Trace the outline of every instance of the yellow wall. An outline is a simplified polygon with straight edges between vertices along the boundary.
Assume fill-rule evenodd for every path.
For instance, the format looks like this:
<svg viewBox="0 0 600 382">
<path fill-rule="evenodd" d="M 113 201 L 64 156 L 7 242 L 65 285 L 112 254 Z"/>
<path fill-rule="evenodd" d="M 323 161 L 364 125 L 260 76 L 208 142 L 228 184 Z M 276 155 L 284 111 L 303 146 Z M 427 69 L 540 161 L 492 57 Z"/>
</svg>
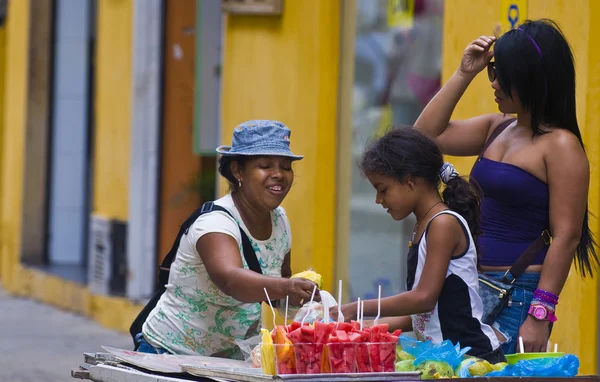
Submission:
<svg viewBox="0 0 600 382">
<path fill-rule="evenodd" d="M 589 198 L 591 211 L 598 217 L 598 205 L 600 201 L 600 182 L 598 146 L 600 142 L 598 128 L 600 121 L 600 53 L 595 46 L 594 37 L 600 36 L 600 26 L 592 26 L 591 21 L 600 17 L 600 5 L 597 1 L 537 0 L 528 0 L 528 18 L 533 19 L 544 17 L 556 20 L 560 25 L 572 46 L 575 55 L 577 76 L 577 96 L 578 118 L 592 167 L 592 178 Z M 552 335 L 552 341 L 558 343 L 560 350 L 578 355 L 581 361 L 580 374 L 596 373 L 597 361 L 598 323 L 598 284 L 596 280 L 582 280 L 573 269 L 560 299 L 557 314 L 559 319 Z M 445 5 L 443 55 L 443 80 L 447 80 L 458 66 L 463 51 L 468 43 L 482 34 L 492 34 L 495 26 L 500 20 L 500 1 L 447 0 Z M 484 72 L 477 77 L 465 94 L 452 117 L 458 119 L 467 118 L 487 112 L 497 112 L 489 82 Z M 461 172 L 467 175 L 473 163 L 473 158 L 451 158 Z M 597 219 L 593 219 L 591 224 L 596 236 L 600 236 Z"/>
<path fill-rule="evenodd" d="M 0 130 L 2 134 L 0 154 L 2 158 L 0 162 L 2 166 L 0 184 L 1 205 L 0 210 L 0 256 L 2 285 L 10 291 L 15 291 L 14 284 L 21 245 L 20 236 L 22 212 L 23 180 L 27 102 L 29 25 L 29 0 L 9 2 L 6 30 L 6 59 L 5 63 L 6 73 L 4 87 L 1 92 L 5 92 L 10 97 L 0 97 L 5 101 L 4 106 L 3 125 L 11 128 Z"/>
<path fill-rule="evenodd" d="M 3 146 L 4 122 L 4 105 L 5 99 L 4 95 L 5 91 L 5 81 L 6 39 L 6 27 L 0 27 L 0 148 L 4 147 Z M 4 155 L 0 154 L 0 179 L 2 179 L 3 170 L 2 166 L 3 160 L 3 156 Z M 0 280 L 2 279 L 3 267 L 2 261 L 0 259 Z M 0 200 L 3 200 L 2 193 L 2 186 L 0 186 Z M 2 205 L 0 201 L 0 216 L 2 216 Z"/>
<path fill-rule="evenodd" d="M 324 276 L 324 289 L 331 290 L 333 283 L 335 240 L 335 171 L 337 131 L 337 91 L 338 81 L 340 4 L 338 0 L 286 1 L 282 17 L 230 16 L 226 20 L 222 93 L 222 142 L 230 145 L 233 128 L 241 122 L 251 119 L 277 119 L 288 125 L 292 131 L 291 141 L 292 151 L 306 155 L 304 159 L 295 165 L 296 177 L 295 184 L 283 204 L 290 218 L 293 234 L 293 272 L 313 267 Z"/>
<path fill-rule="evenodd" d="M 97 3 L 98 9 L 96 65 L 95 119 L 93 211 L 98 214 L 111 218 L 126 220 L 128 215 L 128 204 L 131 110 L 133 4 L 132 0 L 104 0 Z"/>
<path fill-rule="evenodd" d="M 13 294 L 35 298 L 39 301 L 90 316 L 106 327 L 126 332 L 130 324 L 142 307 L 121 298 L 91 295 L 87 287 L 20 265 L 23 181 L 26 126 L 30 4 L 28 0 L 9 2 L 7 29 L 0 28 L 0 139 L 0 202 L 0 279 L 3 287 Z M 96 124 L 95 198 L 94 207 L 96 211 L 113 218 L 126 219 L 129 169 L 130 95 L 131 74 L 132 0 L 107 0 L 99 2 L 97 81 Z"/>
</svg>

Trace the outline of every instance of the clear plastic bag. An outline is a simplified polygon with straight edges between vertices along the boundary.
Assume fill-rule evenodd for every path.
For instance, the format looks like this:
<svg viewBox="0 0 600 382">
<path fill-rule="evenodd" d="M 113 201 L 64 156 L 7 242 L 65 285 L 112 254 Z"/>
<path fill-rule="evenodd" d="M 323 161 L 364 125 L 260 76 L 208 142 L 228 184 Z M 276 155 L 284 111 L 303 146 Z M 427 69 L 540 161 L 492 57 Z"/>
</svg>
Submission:
<svg viewBox="0 0 600 382">
<path fill-rule="evenodd" d="M 312 324 L 316 321 L 323 321 L 325 316 L 324 311 L 324 305 L 329 308 L 337 305 L 335 298 L 329 293 L 325 291 L 320 291 L 321 302 L 317 302 L 313 301 L 305 304 L 300 308 L 294 316 L 293 321 L 299 322 L 303 322 Z"/>
<path fill-rule="evenodd" d="M 260 333 L 259 335 L 242 340 L 235 339 L 236 346 L 237 345 L 243 353 L 245 362 L 251 361 L 254 363 L 253 355 L 253 351 L 257 346 L 261 344 L 262 335 Z M 260 366 L 260 363 L 257 365 Z"/>
<path fill-rule="evenodd" d="M 298 310 L 293 319 L 293 321 L 299 322 L 303 322 L 311 324 L 316 321 L 321 321 L 324 315 L 323 312 L 324 312 L 322 304 L 317 302 L 312 301 L 305 304 Z"/>
</svg>

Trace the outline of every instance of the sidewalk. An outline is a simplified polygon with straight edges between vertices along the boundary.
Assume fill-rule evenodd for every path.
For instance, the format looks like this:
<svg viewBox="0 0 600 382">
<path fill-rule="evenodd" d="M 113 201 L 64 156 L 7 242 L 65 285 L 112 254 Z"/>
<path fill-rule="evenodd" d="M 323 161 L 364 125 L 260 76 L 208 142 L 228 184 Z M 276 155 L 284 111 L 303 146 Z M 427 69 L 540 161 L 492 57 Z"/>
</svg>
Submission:
<svg viewBox="0 0 600 382">
<path fill-rule="evenodd" d="M 70 376 L 70 371 L 83 363 L 83 352 L 102 351 L 101 344 L 119 348 L 131 349 L 133 345 L 129 335 L 107 330 L 90 320 L 34 301 L 12 297 L 0 288 L 0 381 L 21 382 L 56 382 L 77 381 Z"/>
</svg>

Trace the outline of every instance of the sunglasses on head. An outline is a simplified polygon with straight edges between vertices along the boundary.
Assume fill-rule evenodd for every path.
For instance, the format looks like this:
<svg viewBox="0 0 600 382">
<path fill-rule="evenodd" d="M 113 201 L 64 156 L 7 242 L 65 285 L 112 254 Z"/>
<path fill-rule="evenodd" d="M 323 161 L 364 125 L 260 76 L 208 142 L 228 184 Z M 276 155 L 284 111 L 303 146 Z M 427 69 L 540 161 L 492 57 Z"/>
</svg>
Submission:
<svg viewBox="0 0 600 382">
<path fill-rule="evenodd" d="M 495 62 L 489 62 L 487 66 L 488 80 L 489 78 L 490 82 L 494 82 L 497 78 L 497 75 L 495 66 Z"/>
</svg>

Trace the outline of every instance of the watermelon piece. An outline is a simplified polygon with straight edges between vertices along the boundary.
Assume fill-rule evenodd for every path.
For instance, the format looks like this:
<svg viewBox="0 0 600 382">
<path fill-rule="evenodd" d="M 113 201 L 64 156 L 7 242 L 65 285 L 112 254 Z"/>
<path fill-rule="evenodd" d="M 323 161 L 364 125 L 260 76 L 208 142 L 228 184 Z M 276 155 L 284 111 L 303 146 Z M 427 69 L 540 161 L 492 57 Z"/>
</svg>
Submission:
<svg viewBox="0 0 600 382">
<path fill-rule="evenodd" d="M 381 333 L 380 336 L 382 342 L 379 349 L 380 369 L 384 372 L 391 372 L 395 371 L 395 363 L 396 355 L 395 350 L 398 343 L 399 337 L 395 335 L 385 332 L 387 333 Z"/>
<path fill-rule="evenodd" d="M 364 342 L 362 339 L 362 335 L 360 333 L 356 332 L 351 332 L 347 334 L 348 338 L 348 341 L 353 343 Z"/>
<path fill-rule="evenodd" d="M 335 343 L 340 342 L 339 338 L 334 334 L 336 333 L 332 333 L 329 337 L 327 341 L 327 343 Z"/>
<path fill-rule="evenodd" d="M 321 373 L 322 366 L 323 350 L 324 344 L 308 343 L 299 343 L 295 344 L 296 368 L 296 372 L 299 374 L 317 374 Z"/>
<path fill-rule="evenodd" d="M 352 331 L 354 327 L 353 324 L 346 322 L 341 322 L 343 323 L 336 324 L 336 330 L 342 330 L 346 332 L 350 332 Z"/>
<path fill-rule="evenodd" d="M 382 333 L 388 333 L 389 324 L 379 324 L 372 327 L 371 327 L 369 332 L 370 334 L 369 342 L 373 342 L 374 343 L 379 342 L 381 341 L 380 337 Z"/>
<path fill-rule="evenodd" d="M 349 342 L 349 337 L 347 333 L 347 332 L 341 330 L 338 330 L 334 331 L 335 335 L 338 339 L 339 342 Z"/>
<path fill-rule="evenodd" d="M 356 369 L 358 373 L 362 373 L 371 372 L 371 366 L 369 352 L 367 344 L 363 342 L 356 345 Z"/>
<path fill-rule="evenodd" d="M 360 323 L 356 321 L 352 320 L 351 323 L 352 326 L 354 330 L 360 330 Z"/>
<path fill-rule="evenodd" d="M 330 369 L 332 373 L 352 373 L 356 372 L 356 344 L 348 342 L 339 342 L 337 343 L 331 343 L 327 344 L 328 353 L 329 357 Z"/>
<path fill-rule="evenodd" d="M 402 333 L 402 330 L 400 329 L 396 329 L 398 330 L 395 330 L 392 334 L 398 337 L 400 337 Z"/>
<path fill-rule="evenodd" d="M 380 344 L 379 353 L 380 365 L 379 369 L 383 372 L 395 372 L 395 352 L 396 342 L 389 342 Z"/>
<path fill-rule="evenodd" d="M 356 352 L 357 342 L 362 338 L 367 338 L 363 335 L 354 331 L 352 325 L 344 327 L 352 330 L 348 332 L 339 328 L 332 333 L 329 338 L 330 340 L 326 346 L 327 359 L 325 363 L 329 368 L 330 372 L 335 373 L 352 373 L 356 372 Z"/>
<path fill-rule="evenodd" d="M 354 342 L 368 342 L 370 334 L 368 331 L 356 331 L 351 334 L 358 334 L 359 336 L 357 340 Z M 356 338 L 355 336 L 352 337 Z"/>
<path fill-rule="evenodd" d="M 392 343 L 396 344 L 398 341 L 398 336 L 388 333 L 381 333 L 380 336 L 380 342 Z"/>
<path fill-rule="evenodd" d="M 290 332 L 297 329 L 301 327 L 301 323 L 296 321 L 293 321 L 288 327 L 288 331 Z"/>
<path fill-rule="evenodd" d="M 287 336 L 290 340 L 294 344 L 302 342 L 302 338 L 301 329 L 300 327 L 288 333 Z"/>
<path fill-rule="evenodd" d="M 335 329 L 335 325 L 332 323 L 324 323 L 317 321 L 314 324 L 314 333 L 315 343 L 325 344 L 330 335 Z"/>
<path fill-rule="evenodd" d="M 380 343 L 376 342 L 369 342 L 367 344 L 370 361 L 371 370 L 374 372 L 380 372 L 382 371 L 380 354 Z"/>
<path fill-rule="evenodd" d="M 372 372 L 393 372 L 395 369 L 395 352 L 396 344 L 391 342 L 381 342 L 377 343 L 368 343 L 368 350 L 370 358 Z"/>
<path fill-rule="evenodd" d="M 313 327 L 307 326 L 303 326 L 299 328 L 301 336 L 301 342 L 304 343 L 314 343 L 315 341 L 315 331 Z"/>
</svg>

